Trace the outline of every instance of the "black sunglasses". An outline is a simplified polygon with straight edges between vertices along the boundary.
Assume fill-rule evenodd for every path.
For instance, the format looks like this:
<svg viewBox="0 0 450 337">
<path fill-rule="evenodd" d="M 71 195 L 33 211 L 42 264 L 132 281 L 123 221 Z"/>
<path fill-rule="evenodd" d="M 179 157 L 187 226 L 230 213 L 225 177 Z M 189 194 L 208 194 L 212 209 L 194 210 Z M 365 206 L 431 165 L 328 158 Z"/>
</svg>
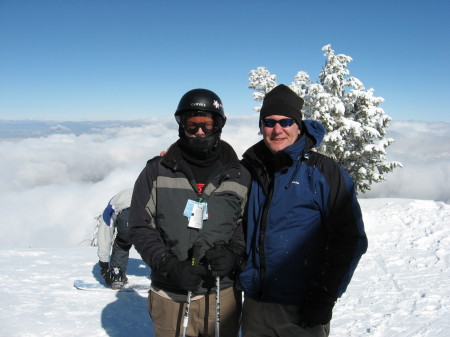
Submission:
<svg viewBox="0 0 450 337">
<path fill-rule="evenodd" d="M 283 119 L 279 120 L 269 119 L 262 119 L 262 122 L 265 127 L 273 128 L 278 122 L 282 128 L 284 128 L 292 126 L 295 121 L 294 119 Z"/>
</svg>

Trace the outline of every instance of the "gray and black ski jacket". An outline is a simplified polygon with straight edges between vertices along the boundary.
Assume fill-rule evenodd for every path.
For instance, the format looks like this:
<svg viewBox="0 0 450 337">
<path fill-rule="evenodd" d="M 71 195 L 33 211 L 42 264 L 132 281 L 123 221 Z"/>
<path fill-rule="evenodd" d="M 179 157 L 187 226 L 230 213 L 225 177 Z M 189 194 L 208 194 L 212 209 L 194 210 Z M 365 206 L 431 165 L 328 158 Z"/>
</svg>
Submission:
<svg viewBox="0 0 450 337">
<path fill-rule="evenodd" d="M 188 219 L 184 214 L 188 200 L 198 201 L 199 197 L 195 180 L 190 167 L 182 157 L 180 150 L 176 143 L 172 145 L 164 157 L 158 156 L 148 161 L 135 183 L 130 210 L 129 223 L 130 238 L 137 251 L 152 270 L 152 285 L 167 292 L 180 293 L 186 293 L 183 289 L 179 289 L 170 279 L 165 276 L 164 267 L 164 261 L 167 257 L 167 253 L 173 254 L 181 261 L 189 259 L 194 242 L 200 242 L 202 246 L 200 257 L 204 256 L 205 251 L 213 247 L 214 243 L 221 240 L 242 247 L 242 254 L 245 249 L 245 243 L 243 235 L 241 221 L 250 182 L 249 172 L 241 165 L 232 147 L 221 140 L 223 150 L 219 158 L 220 168 L 210 174 L 202 193 L 201 198 L 207 203 L 208 219 L 204 221 L 202 229 L 188 228 Z M 225 277 L 220 284 L 224 288 L 231 286 L 233 282 L 229 277 Z M 200 288 L 199 294 L 206 293 L 208 289 Z"/>
</svg>

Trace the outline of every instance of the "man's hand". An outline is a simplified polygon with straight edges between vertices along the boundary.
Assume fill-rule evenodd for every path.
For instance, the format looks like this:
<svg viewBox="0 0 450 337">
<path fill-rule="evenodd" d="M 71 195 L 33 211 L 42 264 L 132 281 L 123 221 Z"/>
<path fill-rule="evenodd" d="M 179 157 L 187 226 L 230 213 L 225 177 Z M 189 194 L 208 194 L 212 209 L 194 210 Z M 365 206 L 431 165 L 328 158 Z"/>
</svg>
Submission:
<svg viewBox="0 0 450 337">
<path fill-rule="evenodd" d="M 235 266 L 235 262 L 236 258 L 234 253 L 223 245 L 219 247 L 215 247 L 207 251 L 205 255 L 208 263 L 208 268 L 211 272 L 212 276 L 225 276 L 229 274 L 233 270 Z"/>
<path fill-rule="evenodd" d="M 318 288 L 313 288 L 308 295 L 303 306 L 302 314 L 301 318 L 302 326 L 307 327 L 312 327 L 320 325 L 324 325 L 328 324 L 331 320 L 332 316 L 332 310 L 334 306 L 336 299 L 329 295 L 324 289 Z"/>
<path fill-rule="evenodd" d="M 191 261 L 177 261 L 168 272 L 169 277 L 173 279 L 177 285 L 183 289 L 194 292 L 198 289 L 200 284 L 202 280 L 202 276 L 206 275 L 206 267 L 198 265 L 193 266 Z"/>
</svg>

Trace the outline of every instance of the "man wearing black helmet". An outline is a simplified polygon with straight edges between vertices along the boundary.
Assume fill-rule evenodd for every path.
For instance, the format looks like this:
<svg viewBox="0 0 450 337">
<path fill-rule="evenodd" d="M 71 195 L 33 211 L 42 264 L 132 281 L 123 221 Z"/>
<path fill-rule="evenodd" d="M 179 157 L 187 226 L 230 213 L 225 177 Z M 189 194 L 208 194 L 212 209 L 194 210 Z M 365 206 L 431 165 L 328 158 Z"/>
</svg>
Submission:
<svg viewBox="0 0 450 337">
<path fill-rule="evenodd" d="M 241 295 L 233 289 L 234 277 L 242 264 L 245 251 L 241 220 L 250 181 L 250 174 L 240 163 L 232 147 L 220 139 L 222 129 L 226 121 L 222 102 L 214 92 L 204 89 L 195 89 L 186 93 L 181 99 L 175 114 L 179 129 L 179 140 L 170 146 L 166 154 L 149 160 L 135 183 L 130 209 L 129 226 L 130 238 L 137 251 L 152 270 L 152 281 L 148 304 L 149 313 L 152 319 L 156 337 L 179 336 L 183 329 L 186 336 L 201 336 L 214 335 L 217 315 L 215 302 L 216 276 L 220 278 L 220 336 L 236 336 L 239 329 Z M 184 314 L 189 301 L 189 315 Z"/>
</svg>

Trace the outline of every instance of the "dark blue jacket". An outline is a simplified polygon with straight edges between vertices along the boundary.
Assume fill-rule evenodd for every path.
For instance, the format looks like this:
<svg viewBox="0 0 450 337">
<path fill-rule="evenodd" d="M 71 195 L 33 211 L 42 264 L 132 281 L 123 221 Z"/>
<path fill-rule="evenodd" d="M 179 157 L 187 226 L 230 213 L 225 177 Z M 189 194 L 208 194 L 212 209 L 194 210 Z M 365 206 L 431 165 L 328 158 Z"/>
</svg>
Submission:
<svg viewBox="0 0 450 337">
<path fill-rule="evenodd" d="M 310 290 L 315 286 L 327 291 L 330 296 L 336 299 L 344 293 L 358 263 L 368 247 L 360 208 L 355 195 L 354 183 L 345 171 L 334 160 L 310 150 L 319 145 L 326 131 L 319 122 L 305 120 L 300 140 L 273 156 L 262 141 L 256 144 L 244 153 L 242 163 L 251 171 L 252 181 L 244 227 L 248 259 L 246 267 L 239 277 L 238 285 L 249 297 L 260 301 L 300 305 Z"/>
</svg>

